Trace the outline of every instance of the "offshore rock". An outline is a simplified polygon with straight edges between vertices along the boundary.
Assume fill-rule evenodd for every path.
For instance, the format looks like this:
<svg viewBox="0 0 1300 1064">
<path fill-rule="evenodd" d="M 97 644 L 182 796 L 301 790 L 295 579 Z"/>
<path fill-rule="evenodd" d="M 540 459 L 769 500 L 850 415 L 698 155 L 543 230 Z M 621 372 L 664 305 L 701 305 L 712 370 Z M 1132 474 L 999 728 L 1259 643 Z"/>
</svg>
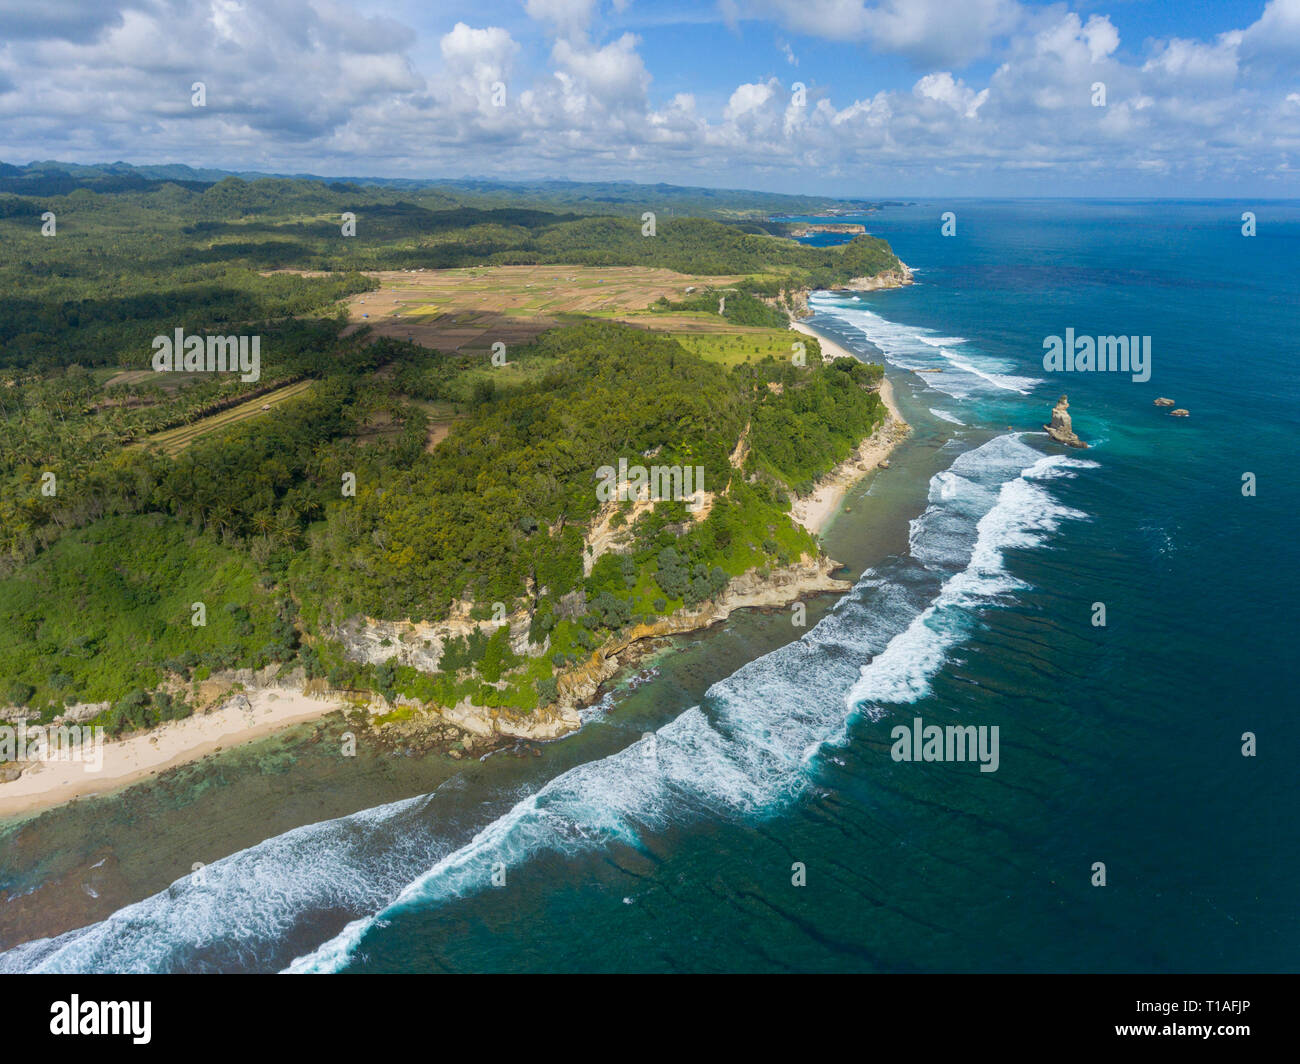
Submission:
<svg viewBox="0 0 1300 1064">
<path fill-rule="evenodd" d="M 1047 433 L 1053 440 L 1072 447 L 1081 448 L 1089 447 L 1073 432 L 1071 416 L 1068 412 L 1068 399 L 1067 395 L 1062 395 L 1053 409 L 1050 424 L 1043 426 Z"/>
</svg>

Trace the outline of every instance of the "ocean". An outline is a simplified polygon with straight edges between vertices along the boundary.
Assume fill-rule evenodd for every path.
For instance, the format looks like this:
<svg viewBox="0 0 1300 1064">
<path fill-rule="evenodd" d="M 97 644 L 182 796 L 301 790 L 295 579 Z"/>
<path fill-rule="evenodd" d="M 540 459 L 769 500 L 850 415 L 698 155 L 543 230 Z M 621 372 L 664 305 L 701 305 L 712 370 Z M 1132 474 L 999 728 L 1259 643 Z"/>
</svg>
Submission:
<svg viewBox="0 0 1300 1064">
<path fill-rule="evenodd" d="M 149 971 L 1152 972 L 1293 971 L 1300 967 L 1296 701 L 1290 673 L 1295 632 L 1298 390 L 1293 376 L 1300 291 L 1300 204 L 1142 201 L 929 201 L 848 218 L 887 240 L 917 274 L 914 286 L 870 293 L 814 293 L 810 324 L 867 359 L 883 361 L 913 432 L 884 469 L 864 479 L 824 538 L 855 579 L 852 592 L 816 604 L 802 630 L 783 611 L 734 617 L 725 628 L 681 640 L 588 711 L 585 730 L 523 763 L 492 756 L 420 794 L 277 833 L 87 927 L 0 953 L 0 970 Z M 1150 380 L 1129 373 L 1044 370 L 1044 339 L 1073 334 L 1150 337 Z M 920 724 L 998 729 L 997 771 L 973 761 L 895 760 L 896 729 Z M 1063 393 L 1086 451 L 1055 445 L 1041 429 Z M 1242 235 L 1242 212 L 1256 214 L 1257 236 Z M 956 214 L 956 235 L 941 235 L 942 212 Z M 1152 403 L 1172 397 L 1187 419 Z"/>
</svg>

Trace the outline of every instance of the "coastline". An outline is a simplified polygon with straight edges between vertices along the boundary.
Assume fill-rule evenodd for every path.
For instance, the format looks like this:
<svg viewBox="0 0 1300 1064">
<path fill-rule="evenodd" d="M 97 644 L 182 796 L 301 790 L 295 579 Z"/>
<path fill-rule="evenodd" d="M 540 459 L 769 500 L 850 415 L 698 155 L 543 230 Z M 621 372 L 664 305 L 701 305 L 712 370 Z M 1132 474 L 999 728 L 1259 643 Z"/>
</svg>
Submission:
<svg viewBox="0 0 1300 1064">
<path fill-rule="evenodd" d="M 582 727 L 579 709 L 594 700 L 601 686 L 648 654 L 656 639 L 699 631 L 726 620 L 737 609 L 783 608 L 807 595 L 847 590 L 852 585 L 829 575 L 839 564 L 822 556 L 762 575 L 753 570 L 734 578 L 715 602 L 680 611 L 649 625 L 639 625 L 593 652 L 590 661 L 560 676 L 561 701 L 533 715 L 519 718 L 467 704 L 421 710 L 411 721 L 371 726 L 377 737 L 389 743 L 425 738 L 443 725 L 461 730 L 462 740 L 477 739 L 480 750 L 520 740 L 545 741 L 569 735 Z M 15 779 L 0 784 L 0 822 L 42 812 L 78 798 L 106 794 L 148 780 L 170 769 L 349 707 L 336 697 L 317 697 L 284 686 L 247 689 L 245 708 L 233 700 L 207 712 L 104 743 L 102 768 L 89 773 L 82 762 L 48 761 L 30 765 Z M 879 392 L 888 412 L 886 420 L 845 459 L 819 479 L 812 494 L 794 500 L 790 517 L 816 536 L 838 512 L 849 489 L 893 451 L 911 430 L 897 409 L 889 379 L 882 379 Z M 790 327 L 818 339 L 825 356 L 856 357 L 838 343 L 798 321 Z"/>
<path fill-rule="evenodd" d="M 569 735 L 583 727 L 579 709 L 594 700 L 601 686 L 650 652 L 656 639 L 703 630 L 728 618 L 735 609 L 781 608 L 807 595 L 847 590 L 852 585 L 829 575 L 839 564 L 830 558 L 806 559 L 762 577 L 754 570 L 734 578 L 716 601 L 681 610 L 650 625 L 641 624 L 594 651 L 588 662 L 560 676 L 561 701 L 524 718 L 464 703 L 451 707 L 421 707 L 411 720 L 377 724 L 373 710 L 367 726 L 375 739 L 389 746 L 424 742 L 446 725 L 459 730 L 467 752 L 472 742 L 477 756 L 516 741 L 545 741 Z M 85 762 L 51 760 L 28 765 L 16 779 L 0 784 L 0 822 L 46 811 L 77 799 L 118 791 L 217 752 L 269 736 L 291 726 L 350 708 L 347 702 L 281 687 L 253 688 L 213 710 L 104 743 L 102 768 L 87 772 Z"/>
<path fill-rule="evenodd" d="M 818 480 L 812 493 L 796 499 L 791 508 L 792 518 L 815 535 L 821 533 L 838 512 L 849 489 L 868 473 L 877 468 L 910 432 L 910 427 L 898 409 L 890 381 L 883 377 L 878 392 L 888 412 L 885 420 L 845 459 Z M 835 357 L 857 357 L 825 335 L 802 323 L 791 321 L 791 328 L 818 339 L 824 355 Z"/>
<path fill-rule="evenodd" d="M 345 703 L 318 699 L 288 688 L 264 688 L 245 693 L 249 709 L 228 703 L 214 710 L 103 743 L 103 765 L 98 771 L 87 771 L 86 762 L 50 760 L 28 765 L 18 778 L 0 785 L 0 821 L 55 807 L 77 798 L 111 792 L 145 780 L 176 766 L 199 760 L 209 754 L 264 737 L 288 727 L 345 708 Z"/>
</svg>

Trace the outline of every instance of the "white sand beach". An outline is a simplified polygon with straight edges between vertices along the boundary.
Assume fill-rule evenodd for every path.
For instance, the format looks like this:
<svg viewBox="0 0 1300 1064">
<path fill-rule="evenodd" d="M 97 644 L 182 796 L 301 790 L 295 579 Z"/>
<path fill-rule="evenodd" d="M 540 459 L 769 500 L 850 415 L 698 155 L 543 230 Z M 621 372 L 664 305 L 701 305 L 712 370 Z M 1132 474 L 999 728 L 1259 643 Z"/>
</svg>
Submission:
<svg viewBox="0 0 1300 1064">
<path fill-rule="evenodd" d="M 31 763 L 18 779 L 0 784 L 0 818 L 20 815 L 58 805 L 77 797 L 119 789 L 178 765 L 194 761 L 210 753 L 264 737 L 291 725 L 319 717 L 343 706 L 338 701 L 313 698 L 288 688 L 267 688 L 246 693 L 249 709 L 232 704 L 121 739 L 104 741 L 102 765 L 90 772 L 88 762 L 52 760 Z"/>
<path fill-rule="evenodd" d="M 879 393 L 888 411 L 886 419 L 871 436 L 865 439 L 852 454 L 819 480 L 811 494 L 794 500 L 790 516 L 814 534 L 820 533 L 836 513 L 851 486 L 878 466 L 907 435 L 910 428 L 897 409 L 891 384 L 885 377 L 881 382 Z M 800 322 L 791 322 L 791 328 L 819 339 L 825 357 L 856 357 L 836 342 Z"/>
</svg>

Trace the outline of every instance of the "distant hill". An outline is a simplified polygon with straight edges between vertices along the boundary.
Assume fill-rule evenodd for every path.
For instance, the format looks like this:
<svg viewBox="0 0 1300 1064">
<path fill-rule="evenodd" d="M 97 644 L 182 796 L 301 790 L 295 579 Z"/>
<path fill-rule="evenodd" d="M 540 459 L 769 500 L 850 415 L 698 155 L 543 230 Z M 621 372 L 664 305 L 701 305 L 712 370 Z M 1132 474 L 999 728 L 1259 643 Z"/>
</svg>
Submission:
<svg viewBox="0 0 1300 1064">
<path fill-rule="evenodd" d="M 732 220 L 757 220 L 776 215 L 812 214 L 882 206 L 873 202 L 699 187 L 629 182 L 588 182 L 557 180 L 518 182 L 472 178 L 382 178 L 357 176 L 327 177 L 310 174 L 287 174 L 195 168 L 184 164 L 138 165 L 121 161 L 86 165 L 45 159 L 21 165 L 0 162 L 0 192 L 29 196 L 61 196 L 81 188 L 103 194 L 150 191 L 169 184 L 200 191 L 231 178 L 254 181 L 268 178 L 317 183 L 334 188 L 375 188 L 441 194 L 450 206 L 565 208 L 582 213 L 638 213 L 648 210 Z"/>
</svg>

